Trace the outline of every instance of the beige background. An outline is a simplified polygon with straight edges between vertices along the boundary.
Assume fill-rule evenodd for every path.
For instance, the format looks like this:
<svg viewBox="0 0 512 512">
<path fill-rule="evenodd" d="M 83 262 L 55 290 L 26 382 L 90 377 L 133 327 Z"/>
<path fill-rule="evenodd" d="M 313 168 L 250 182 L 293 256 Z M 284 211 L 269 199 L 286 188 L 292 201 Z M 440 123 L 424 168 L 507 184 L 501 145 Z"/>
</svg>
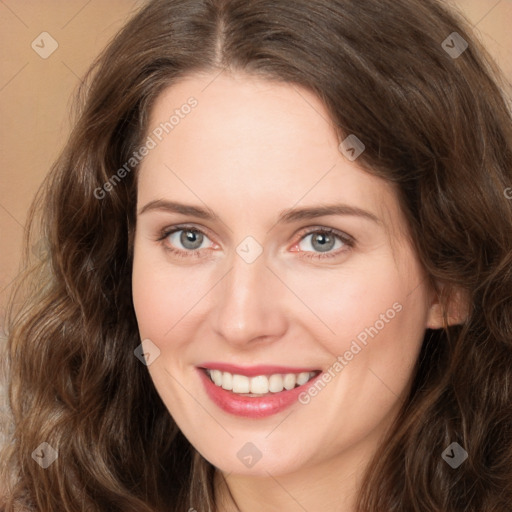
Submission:
<svg viewBox="0 0 512 512">
<path fill-rule="evenodd" d="M 29 205 L 44 176 L 65 142 L 69 127 L 68 113 L 72 96 L 83 75 L 94 58 L 126 20 L 144 2 L 137 0 L 0 0 L 0 228 L 0 327 L 4 313 L 5 303 L 18 270 L 24 225 Z M 512 81 L 512 0 L 454 0 L 466 14 L 478 36 L 482 38 Z M 42 44 L 39 35 L 48 32 L 58 44 L 57 50 L 46 59 L 41 58 L 31 46 L 33 41 L 48 49 L 49 40 Z"/>
</svg>

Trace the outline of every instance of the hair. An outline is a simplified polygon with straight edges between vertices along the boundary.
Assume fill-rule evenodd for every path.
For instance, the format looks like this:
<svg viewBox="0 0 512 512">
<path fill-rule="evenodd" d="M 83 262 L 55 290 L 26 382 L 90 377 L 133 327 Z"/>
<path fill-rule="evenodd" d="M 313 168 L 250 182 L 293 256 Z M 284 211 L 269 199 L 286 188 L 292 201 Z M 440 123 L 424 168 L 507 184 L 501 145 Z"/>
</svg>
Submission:
<svg viewBox="0 0 512 512">
<path fill-rule="evenodd" d="M 17 285 L 8 320 L 9 405 L 14 422 L 4 453 L 3 481 L 8 483 L 1 510 L 149 512 L 188 510 L 215 512 L 214 467 L 197 452 L 180 431 L 156 391 L 146 368 L 133 354 L 140 341 L 131 295 L 131 273 L 136 195 L 136 167 L 99 199 L 97 191 L 128 161 L 147 136 L 149 112 L 160 92 L 194 73 L 242 72 L 252 76 L 301 86 L 314 93 L 326 106 L 340 140 L 354 133 L 366 146 L 356 162 L 365 170 L 394 184 L 418 257 L 445 310 L 445 327 L 426 331 L 409 394 L 385 440 L 367 469 L 358 499 L 358 512 L 506 511 L 512 499 L 512 203 L 504 192 L 512 185 L 512 122 L 506 81 L 461 15 L 431 0 L 156 0 L 143 6 L 112 41 L 89 72 L 79 93 L 75 127 L 31 208 L 25 250 L 27 262 L 34 233 L 41 234 L 37 261 L 31 262 Z M 455 290 L 461 290 L 468 303 L 467 317 L 460 325 L 448 325 L 447 311 Z M 469 455 L 455 471 L 440 456 L 451 442 L 458 442 Z M 30 456 L 43 441 L 58 451 L 58 459 L 44 470 Z M 442 43 L 456 31 L 469 45 L 457 59 L 445 50 Z"/>
</svg>

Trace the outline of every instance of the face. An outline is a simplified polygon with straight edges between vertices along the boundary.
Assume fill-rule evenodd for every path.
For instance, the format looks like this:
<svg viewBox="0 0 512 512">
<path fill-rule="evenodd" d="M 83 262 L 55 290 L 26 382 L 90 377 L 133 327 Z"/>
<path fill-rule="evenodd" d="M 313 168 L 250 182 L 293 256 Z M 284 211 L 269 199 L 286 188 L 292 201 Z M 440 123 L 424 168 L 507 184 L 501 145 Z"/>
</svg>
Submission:
<svg viewBox="0 0 512 512">
<path fill-rule="evenodd" d="M 339 142 L 323 105 L 311 92 L 289 85 L 242 75 L 194 75 L 162 92 L 153 108 L 148 136 L 152 139 L 138 177 L 137 218 L 133 270 L 133 299 L 143 347 L 148 355 L 148 371 L 162 400 L 190 443 L 208 460 L 223 471 L 250 475 L 285 474 L 332 463 L 351 453 L 356 459 L 381 437 L 403 401 L 429 320 L 431 299 L 423 271 L 408 238 L 406 222 L 391 184 L 366 172 L 339 151 Z"/>
</svg>

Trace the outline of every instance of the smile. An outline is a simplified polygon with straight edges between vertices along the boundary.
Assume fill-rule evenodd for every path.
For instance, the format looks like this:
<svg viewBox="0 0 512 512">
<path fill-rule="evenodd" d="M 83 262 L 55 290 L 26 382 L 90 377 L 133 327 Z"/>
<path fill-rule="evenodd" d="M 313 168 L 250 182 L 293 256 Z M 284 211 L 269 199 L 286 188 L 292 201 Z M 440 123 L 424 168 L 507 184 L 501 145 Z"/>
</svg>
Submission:
<svg viewBox="0 0 512 512">
<path fill-rule="evenodd" d="M 271 366 L 242 367 L 218 363 L 201 366 L 196 368 L 205 390 L 208 398 L 219 408 L 232 415 L 256 419 L 266 417 L 280 412 L 296 404 L 300 394 L 306 386 L 311 386 L 321 375 L 322 371 L 305 368 L 295 368 Z"/>
<path fill-rule="evenodd" d="M 271 393 L 278 393 L 284 390 L 290 390 L 305 384 L 318 374 L 319 371 L 281 374 L 279 373 L 268 375 L 259 375 L 252 377 L 248 376 L 224 371 L 206 369 L 205 371 L 215 385 L 229 391 L 246 396 L 262 396 Z"/>
</svg>

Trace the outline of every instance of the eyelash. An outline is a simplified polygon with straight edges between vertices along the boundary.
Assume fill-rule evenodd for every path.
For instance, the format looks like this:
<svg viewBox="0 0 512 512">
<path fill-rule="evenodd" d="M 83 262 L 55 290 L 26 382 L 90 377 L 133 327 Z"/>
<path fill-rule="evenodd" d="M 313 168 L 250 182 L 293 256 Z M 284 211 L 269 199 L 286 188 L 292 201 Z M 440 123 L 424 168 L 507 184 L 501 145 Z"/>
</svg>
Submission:
<svg viewBox="0 0 512 512">
<path fill-rule="evenodd" d="M 350 236 L 333 228 L 321 227 L 316 227 L 306 231 L 301 232 L 299 240 L 294 245 L 301 242 L 308 235 L 320 233 L 335 236 L 341 240 L 345 247 L 333 252 L 323 253 L 317 253 L 310 251 L 298 251 L 302 258 L 315 259 L 323 259 L 337 257 L 342 253 L 347 251 L 347 247 L 350 248 L 354 247 L 356 241 Z M 192 226 L 182 225 L 171 228 L 166 228 L 161 231 L 157 239 L 163 246 L 165 250 L 180 258 L 197 257 L 201 257 L 201 249 L 185 251 L 171 247 L 163 242 L 172 234 L 179 231 L 189 231 L 202 234 L 207 237 L 209 236 L 201 230 Z"/>
</svg>

